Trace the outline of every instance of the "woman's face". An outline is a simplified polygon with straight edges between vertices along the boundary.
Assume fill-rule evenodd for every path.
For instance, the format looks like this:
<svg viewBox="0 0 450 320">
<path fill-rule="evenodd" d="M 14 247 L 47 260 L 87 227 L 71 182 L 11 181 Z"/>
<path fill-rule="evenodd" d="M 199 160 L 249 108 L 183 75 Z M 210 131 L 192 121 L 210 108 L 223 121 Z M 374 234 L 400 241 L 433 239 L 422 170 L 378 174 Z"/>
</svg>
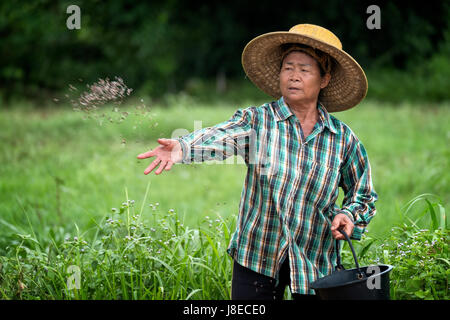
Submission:
<svg viewBox="0 0 450 320">
<path fill-rule="evenodd" d="M 305 53 L 297 51 L 293 51 L 286 56 L 283 61 L 280 72 L 280 87 L 281 93 L 288 105 L 294 105 L 312 103 L 317 101 L 320 90 L 326 87 L 331 77 L 329 73 L 328 73 L 321 77 L 319 65 L 315 59 Z"/>
</svg>

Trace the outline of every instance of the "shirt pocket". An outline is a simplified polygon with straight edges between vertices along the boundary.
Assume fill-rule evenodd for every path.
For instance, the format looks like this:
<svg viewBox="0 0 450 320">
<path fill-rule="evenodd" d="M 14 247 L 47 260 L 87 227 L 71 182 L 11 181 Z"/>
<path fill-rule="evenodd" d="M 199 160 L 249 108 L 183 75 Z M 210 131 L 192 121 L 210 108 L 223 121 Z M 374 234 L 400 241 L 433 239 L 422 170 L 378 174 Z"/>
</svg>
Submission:
<svg viewBox="0 0 450 320">
<path fill-rule="evenodd" d="M 313 202 L 316 209 L 318 209 L 321 213 L 326 207 L 333 206 L 338 197 L 338 193 L 340 174 L 339 167 L 335 166 L 330 166 L 325 163 L 309 160 L 308 159 L 306 164 L 308 175 L 307 181 L 305 181 L 305 191 L 308 195 L 307 199 Z"/>
</svg>

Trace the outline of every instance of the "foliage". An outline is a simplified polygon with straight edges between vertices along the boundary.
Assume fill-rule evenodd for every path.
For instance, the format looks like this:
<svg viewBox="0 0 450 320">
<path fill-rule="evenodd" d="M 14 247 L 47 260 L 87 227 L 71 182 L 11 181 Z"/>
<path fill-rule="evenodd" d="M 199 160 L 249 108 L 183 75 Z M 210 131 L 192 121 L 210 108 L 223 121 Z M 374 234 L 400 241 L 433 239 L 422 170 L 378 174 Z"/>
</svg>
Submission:
<svg viewBox="0 0 450 320">
<path fill-rule="evenodd" d="M 450 231 L 447 227 L 447 217 L 443 205 L 434 195 L 426 194 L 416 197 L 407 203 L 404 217 L 406 222 L 392 228 L 388 236 L 384 238 L 375 239 L 366 235 L 360 243 L 353 243 L 358 249 L 358 257 L 360 265 L 365 264 L 369 265 L 386 264 L 394 266 L 390 275 L 391 299 L 408 300 L 412 299 L 449 300 L 449 291 L 450 261 L 449 253 Z M 423 200 L 427 205 L 422 214 L 414 221 L 407 216 L 408 212 L 414 204 Z M 346 264 L 354 265 L 353 257 L 347 245 L 343 251 L 344 260 Z M 419 222 L 429 215 L 430 219 L 424 223 Z"/>
<path fill-rule="evenodd" d="M 241 53 L 246 43 L 257 35 L 277 30 L 286 30 L 298 23 L 314 23 L 329 28 L 342 40 L 344 47 L 365 69 L 387 74 L 373 79 L 379 84 L 371 94 L 376 98 L 391 99 L 408 98 L 412 100 L 417 96 L 435 101 L 448 100 L 448 54 L 438 52 L 440 47 L 448 45 L 450 6 L 446 1 L 429 2 L 426 6 L 413 2 L 403 5 L 399 3 L 380 1 L 373 2 L 351 1 L 344 4 L 339 0 L 299 2 L 284 6 L 269 0 L 243 4 L 239 1 L 215 2 L 207 1 L 191 2 L 178 0 L 141 2 L 130 3 L 122 0 L 113 0 L 106 2 L 81 0 L 76 2 L 43 0 L 28 2 L 18 7 L 15 1 L 1 1 L 0 6 L 0 30 L 2 59 L 0 63 L 0 101 L 11 102 L 12 98 L 38 98 L 44 101 L 56 93 L 63 95 L 69 84 L 84 86 L 101 78 L 119 76 L 139 95 L 158 97 L 185 89 L 193 78 L 209 82 L 221 76 L 241 81 L 245 76 L 241 67 Z M 367 6 L 378 3 L 381 10 L 381 30 L 370 30 L 366 28 Z M 81 10 L 81 30 L 68 30 L 66 26 L 67 6 L 77 4 Z M 427 81 L 423 83 L 423 74 Z"/>
<path fill-rule="evenodd" d="M 419 59 L 413 59 L 409 64 L 407 68 L 407 72 L 401 70 L 380 66 L 380 68 L 368 70 L 367 74 L 369 83 L 368 97 L 380 100 L 386 100 L 394 102 L 400 102 L 406 99 L 413 101 L 425 103 L 429 101 L 439 101 L 448 100 L 448 89 L 450 86 L 450 61 L 448 58 L 450 55 L 450 28 L 443 33 L 444 39 L 436 49 L 436 51 L 432 56 Z"/>
<path fill-rule="evenodd" d="M 172 209 L 163 215 L 158 208 L 158 203 L 147 205 L 151 209 L 153 222 L 149 225 L 141 220 L 143 208 L 136 214 L 134 200 L 128 200 L 122 203 L 120 209 L 112 208 L 112 213 L 100 221 L 95 228 L 93 237 L 88 237 L 86 232 L 79 232 L 74 236 L 66 234 L 61 227 L 58 232 L 49 229 L 47 241 L 39 242 L 33 234 L 16 234 L 19 244 L 9 245 L 8 253 L 0 259 L 1 264 L 0 279 L 0 294 L 3 299 L 170 299 L 229 299 L 231 260 L 227 255 L 225 249 L 230 236 L 230 221 L 219 218 L 213 220 L 207 217 L 198 229 L 189 228 L 180 221 L 177 213 Z M 72 282 L 73 278 L 72 267 L 79 268 L 80 283 Z"/>
<path fill-rule="evenodd" d="M 405 226 L 393 228 L 391 236 L 386 241 L 384 245 L 380 245 L 379 256 L 383 251 L 381 262 L 395 266 L 392 272 L 391 289 L 393 299 L 428 299 L 445 300 L 449 299 L 448 286 L 448 281 L 450 274 L 450 262 L 448 254 L 448 245 L 450 238 L 449 230 L 439 229 L 433 231 L 428 229 L 418 229 L 411 226 L 403 225 Z"/>
<path fill-rule="evenodd" d="M 46 241 L 38 241 L 33 231 L 29 234 L 15 234 L 17 242 L 8 246 L 8 253 L 0 259 L 0 292 L 3 299 L 229 299 L 231 280 L 231 260 L 225 252 L 235 221 L 206 217 L 203 224 L 197 229 L 184 226 L 177 213 L 172 209 L 163 215 L 158 209 L 158 203 L 148 205 L 152 213 L 152 221 L 149 225 L 140 219 L 144 208 L 145 198 L 140 210 L 137 214 L 134 200 L 128 200 L 122 203 L 120 209 L 112 208 L 112 213 L 97 224 L 91 238 L 78 230 L 75 236 L 68 236 L 62 228 L 49 230 Z M 360 263 L 394 265 L 391 275 L 391 299 L 448 299 L 449 258 L 448 254 L 450 235 L 444 223 L 435 223 L 434 218 L 430 229 L 420 229 L 416 224 L 393 227 L 389 236 L 383 239 L 375 239 L 366 236 L 357 246 Z M 74 288 L 71 282 L 71 265 L 80 269 L 80 286 Z M 348 247 L 344 247 L 342 253 L 344 264 L 354 264 Z M 440 203 L 429 204 L 433 207 Z M 382 242 L 377 247 L 376 242 Z"/>
</svg>

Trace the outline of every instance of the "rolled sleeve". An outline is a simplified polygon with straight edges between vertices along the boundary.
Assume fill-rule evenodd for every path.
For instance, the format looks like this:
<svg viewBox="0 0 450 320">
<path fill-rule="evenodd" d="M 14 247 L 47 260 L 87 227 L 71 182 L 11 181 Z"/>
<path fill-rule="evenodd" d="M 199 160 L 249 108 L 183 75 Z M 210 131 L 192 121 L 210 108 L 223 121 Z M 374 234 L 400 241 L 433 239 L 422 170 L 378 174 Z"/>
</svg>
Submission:
<svg viewBox="0 0 450 320">
<path fill-rule="evenodd" d="M 181 163 L 185 164 L 188 163 L 189 163 L 190 155 L 191 152 L 190 147 L 186 141 L 181 137 L 180 137 L 175 140 L 177 140 L 181 143 L 180 144 L 182 151 L 182 158 Z"/>
</svg>

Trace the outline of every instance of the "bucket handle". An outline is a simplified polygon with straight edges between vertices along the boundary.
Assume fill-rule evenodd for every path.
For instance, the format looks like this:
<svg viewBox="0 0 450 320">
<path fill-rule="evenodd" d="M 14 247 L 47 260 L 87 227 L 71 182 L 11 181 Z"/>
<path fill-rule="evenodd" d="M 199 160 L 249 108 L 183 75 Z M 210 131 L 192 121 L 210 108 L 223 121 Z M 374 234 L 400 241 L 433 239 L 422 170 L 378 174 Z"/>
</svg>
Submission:
<svg viewBox="0 0 450 320">
<path fill-rule="evenodd" d="M 352 252 L 352 253 L 358 273 L 357 275 L 358 279 L 362 279 L 364 278 L 364 274 L 361 270 L 357 259 L 356 254 L 351 241 L 349 237 L 345 231 L 341 229 L 338 229 L 338 230 L 345 238 L 349 245 Z M 337 256 L 337 267 L 340 268 L 342 267 L 339 251 L 338 249 Z M 339 244 L 339 243 L 336 239 L 337 244 Z"/>
</svg>

